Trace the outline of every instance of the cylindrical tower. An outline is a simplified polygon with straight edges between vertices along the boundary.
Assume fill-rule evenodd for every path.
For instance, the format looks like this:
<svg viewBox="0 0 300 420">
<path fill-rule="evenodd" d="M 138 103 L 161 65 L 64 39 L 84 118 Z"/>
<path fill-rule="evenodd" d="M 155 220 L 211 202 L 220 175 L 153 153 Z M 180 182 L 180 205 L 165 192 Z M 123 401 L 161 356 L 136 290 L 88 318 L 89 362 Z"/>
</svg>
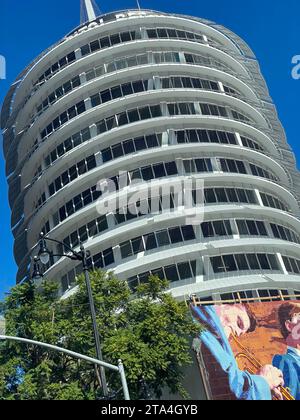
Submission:
<svg viewBox="0 0 300 420">
<path fill-rule="evenodd" d="M 244 297 L 271 296 L 279 293 L 291 294 L 300 289 L 300 265 L 299 178 L 294 159 L 253 53 L 241 39 L 227 29 L 202 19 L 147 10 L 127 10 L 104 15 L 78 28 L 39 56 L 17 79 L 6 97 L 1 116 L 15 247 L 15 258 L 19 267 L 17 283 L 29 277 L 31 257 L 41 231 L 76 248 L 81 241 L 91 253 L 90 266 L 112 270 L 133 288 L 152 273 L 170 279 L 174 296 L 181 297 L 194 293 L 203 298 L 226 299 L 237 296 Z M 175 186 L 187 180 L 193 182 L 203 179 L 203 205 L 194 190 L 192 194 L 195 213 L 204 211 L 203 222 L 190 223 L 179 204 Z M 47 269 L 47 278 L 60 281 L 62 294 L 71 288 L 81 268 L 66 258 L 54 259 Z M 111 208 L 99 215 L 99 207 L 104 199 L 99 180 L 112 180 L 117 188 L 104 196 L 118 199 L 116 212 Z M 152 197 L 133 199 L 145 191 L 151 181 Z M 145 182 L 136 184 L 137 178 Z"/>
</svg>

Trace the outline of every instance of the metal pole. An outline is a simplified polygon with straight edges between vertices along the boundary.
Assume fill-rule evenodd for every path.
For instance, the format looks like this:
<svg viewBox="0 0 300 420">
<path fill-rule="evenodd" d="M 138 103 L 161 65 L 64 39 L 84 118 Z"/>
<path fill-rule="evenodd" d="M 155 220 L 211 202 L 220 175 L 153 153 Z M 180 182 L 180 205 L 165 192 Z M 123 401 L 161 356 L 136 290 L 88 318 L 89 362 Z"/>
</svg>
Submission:
<svg viewBox="0 0 300 420">
<path fill-rule="evenodd" d="M 118 367 L 121 378 L 123 390 L 124 395 L 124 399 L 126 400 L 130 400 L 129 392 L 127 382 L 125 373 L 124 368 L 124 366 L 121 360 L 119 358 L 118 363 Z"/>
<path fill-rule="evenodd" d="M 97 358 L 100 360 L 103 360 L 102 351 L 101 349 L 100 338 L 97 324 L 95 307 L 90 280 L 89 271 L 87 265 L 86 256 L 86 252 L 82 244 L 81 248 L 83 268 L 87 290 L 90 309 L 92 322 L 95 341 Z M 100 370 L 100 374 L 104 396 L 106 397 L 109 395 L 107 385 L 106 377 L 104 368 L 101 365 Z"/>
<path fill-rule="evenodd" d="M 86 10 L 88 21 L 90 22 L 96 19 L 96 15 L 94 7 L 91 0 L 84 0 L 84 6 Z"/>
<path fill-rule="evenodd" d="M 130 400 L 130 396 L 129 394 L 125 372 L 123 364 L 121 360 L 118 361 L 118 366 L 113 365 L 91 357 L 56 346 L 50 344 L 24 338 L 10 336 L 0 335 L 0 340 L 8 340 L 26 343 L 36 345 L 56 351 L 67 354 L 73 357 L 84 360 L 89 362 L 114 371 L 119 371 L 121 378 L 122 385 L 123 389 L 124 397 L 125 400 Z"/>
</svg>

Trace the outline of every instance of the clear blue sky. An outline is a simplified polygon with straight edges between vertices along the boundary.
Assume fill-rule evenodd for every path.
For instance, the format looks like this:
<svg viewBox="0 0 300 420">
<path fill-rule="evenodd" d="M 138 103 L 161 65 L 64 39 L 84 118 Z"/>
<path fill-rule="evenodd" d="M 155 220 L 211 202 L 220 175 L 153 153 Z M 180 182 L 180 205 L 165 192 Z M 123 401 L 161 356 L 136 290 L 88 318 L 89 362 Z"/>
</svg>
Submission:
<svg viewBox="0 0 300 420">
<path fill-rule="evenodd" d="M 248 42 L 257 55 L 281 119 L 287 133 L 289 142 L 300 161 L 300 147 L 299 138 L 300 120 L 299 116 L 300 106 L 300 80 L 296 81 L 291 78 L 291 60 L 294 55 L 300 55 L 299 19 L 300 13 L 300 0 L 277 1 L 271 0 L 212 0 L 208 1 L 192 0 L 140 0 L 141 7 L 168 12 L 189 14 L 213 20 L 230 28 Z M 79 24 L 80 14 L 80 0 L 53 0 L 49 1 L 31 0 L 21 1 L 1 0 L 0 9 L 0 54 L 5 56 L 7 61 L 7 81 L 0 80 L 0 104 L 10 85 L 23 68 L 43 50 L 61 38 Z M 0 297 L 14 284 L 16 269 L 13 257 L 13 242 L 10 230 L 10 213 L 7 196 L 7 189 L 4 171 L 4 164 L 1 143 L 0 166 L 0 193 L 1 199 L 0 216 Z M 136 7 L 136 0 L 117 0 L 113 1 L 97 0 L 102 12 Z"/>
</svg>

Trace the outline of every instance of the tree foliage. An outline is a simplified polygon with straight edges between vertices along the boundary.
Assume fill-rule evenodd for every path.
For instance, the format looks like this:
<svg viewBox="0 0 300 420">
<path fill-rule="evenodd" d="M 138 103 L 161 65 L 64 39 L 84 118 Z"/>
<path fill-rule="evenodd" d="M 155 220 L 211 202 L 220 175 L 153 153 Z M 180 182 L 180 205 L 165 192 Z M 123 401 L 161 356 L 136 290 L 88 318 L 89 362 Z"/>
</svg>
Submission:
<svg viewBox="0 0 300 420">
<path fill-rule="evenodd" d="M 168 286 L 168 282 L 152 276 L 147 283 L 138 287 L 135 296 L 131 294 L 126 282 L 120 281 L 110 273 L 96 271 L 91 273 L 91 281 L 104 360 L 116 365 L 120 357 L 124 363 L 131 399 L 145 398 L 145 383 L 152 397 L 161 397 L 164 388 L 173 393 L 180 393 L 184 397 L 188 397 L 182 386 L 183 368 L 191 363 L 189 338 L 199 332 L 199 327 L 193 322 L 185 303 L 176 301 L 171 295 L 165 292 Z M 84 277 L 80 276 L 77 281 L 77 291 L 68 298 L 63 300 L 57 298 L 57 288 L 54 283 L 44 283 L 42 290 L 37 291 L 33 285 L 26 283 L 13 288 L 9 296 L 2 305 L 2 311 L 6 321 L 6 333 L 49 343 L 87 355 L 95 356 L 94 340 Z M 63 354 L 35 346 L 3 341 L 0 346 L 0 398 L 14 400 L 80 400 L 101 398 L 101 389 L 97 373 L 94 366 Z M 119 374 L 106 370 L 109 389 L 113 391 L 120 391 L 115 398 L 122 398 Z"/>
</svg>

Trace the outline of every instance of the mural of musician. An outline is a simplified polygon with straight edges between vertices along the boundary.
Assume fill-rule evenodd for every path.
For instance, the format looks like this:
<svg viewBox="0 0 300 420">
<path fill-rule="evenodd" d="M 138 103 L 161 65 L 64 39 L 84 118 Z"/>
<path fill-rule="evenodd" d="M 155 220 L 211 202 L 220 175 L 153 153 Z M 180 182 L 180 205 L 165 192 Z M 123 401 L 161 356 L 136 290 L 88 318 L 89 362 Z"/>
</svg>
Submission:
<svg viewBox="0 0 300 420">
<path fill-rule="evenodd" d="M 291 362 L 285 358 L 290 357 L 291 349 L 286 356 L 287 342 L 282 337 L 281 329 L 278 318 L 278 307 L 283 304 L 279 302 L 262 303 L 209 306 L 190 305 L 195 320 L 203 325 L 203 330 L 198 340 L 201 344 L 197 351 L 197 358 L 207 390 L 208 398 L 212 399 L 267 400 L 295 400 L 295 394 L 289 391 L 290 385 L 288 381 L 296 382 L 298 392 L 300 388 L 299 365 L 300 360 L 299 353 L 297 367 L 292 362 L 292 367 L 296 370 L 291 373 Z M 300 309 L 299 318 L 289 314 L 288 318 L 285 322 L 289 337 L 295 330 L 296 318 L 300 324 Z M 289 369 L 290 375 L 282 372 Z M 273 358 L 275 354 L 285 355 Z M 288 385 L 284 384 L 286 379 Z"/>
<path fill-rule="evenodd" d="M 278 310 L 278 318 L 280 325 L 281 333 L 287 344 L 287 352 L 283 355 L 276 355 L 273 360 L 273 365 L 282 371 L 286 388 L 287 386 L 291 393 L 296 400 L 300 400 L 300 303 L 288 302 L 281 305 Z"/>
</svg>

